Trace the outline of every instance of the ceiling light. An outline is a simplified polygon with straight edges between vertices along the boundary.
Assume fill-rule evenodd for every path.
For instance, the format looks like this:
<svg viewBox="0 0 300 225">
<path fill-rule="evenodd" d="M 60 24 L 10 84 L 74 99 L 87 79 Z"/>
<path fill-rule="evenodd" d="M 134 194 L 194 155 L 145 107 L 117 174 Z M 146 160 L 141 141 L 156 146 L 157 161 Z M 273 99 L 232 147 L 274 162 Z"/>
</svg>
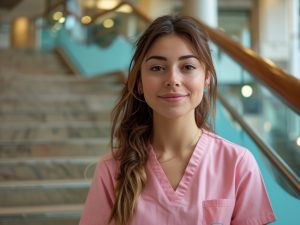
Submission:
<svg viewBox="0 0 300 225">
<path fill-rule="evenodd" d="M 253 88 L 249 85 L 244 85 L 241 89 L 241 93 L 243 97 L 248 98 L 252 96 L 253 92 Z"/>
<path fill-rule="evenodd" d="M 129 5 L 123 5 L 119 7 L 116 11 L 126 13 L 131 13 L 133 10 L 131 6 Z"/>
<path fill-rule="evenodd" d="M 83 16 L 81 19 L 81 23 L 85 24 L 89 24 L 92 20 L 90 16 Z"/>
<path fill-rule="evenodd" d="M 58 21 L 60 23 L 64 23 L 65 21 L 65 17 L 61 17 Z"/>
<path fill-rule="evenodd" d="M 115 7 L 116 7 L 119 2 L 118 1 L 110 0 L 102 0 L 97 3 L 97 8 L 104 10 L 109 10 Z"/>
<path fill-rule="evenodd" d="M 299 136 L 296 140 L 296 144 L 300 147 L 300 138 Z"/>
<path fill-rule="evenodd" d="M 110 28 L 114 26 L 114 21 L 111 19 L 105 19 L 103 22 L 103 26 L 106 28 Z"/>
<path fill-rule="evenodd" d="M 58 11 L 56 12 L 52 15 L 52 18 L 57 21 L 61 18 L 63 17 L 63 13 L 59 11 Z"/>
</svg>

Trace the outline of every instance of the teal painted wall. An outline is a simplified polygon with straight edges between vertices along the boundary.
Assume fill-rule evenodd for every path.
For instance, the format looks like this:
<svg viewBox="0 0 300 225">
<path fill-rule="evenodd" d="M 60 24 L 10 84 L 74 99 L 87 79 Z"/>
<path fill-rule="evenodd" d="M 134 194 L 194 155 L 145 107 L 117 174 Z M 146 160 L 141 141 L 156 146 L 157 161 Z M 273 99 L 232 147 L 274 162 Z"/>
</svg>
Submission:
<svg viewBox="0 0 300 225">
<path fill-rule="evenodd" d="M 62 29 L 59 33 L 57 42 L 59 47 L 63 48 L 65 52 L 77 67 L 83 76 L 90 77 L 97 75 L 99 75 L 116 71 L 127 71 L 128 69 L 133 52 L 133 48 L 131 44 L 121 36 L 118 36 L 110 46 L 106 48 L 102 48 L 95 44 L 82 44 L 77 42 L 70 37 L 68 35 L 65 30 Z"/>
</svg>

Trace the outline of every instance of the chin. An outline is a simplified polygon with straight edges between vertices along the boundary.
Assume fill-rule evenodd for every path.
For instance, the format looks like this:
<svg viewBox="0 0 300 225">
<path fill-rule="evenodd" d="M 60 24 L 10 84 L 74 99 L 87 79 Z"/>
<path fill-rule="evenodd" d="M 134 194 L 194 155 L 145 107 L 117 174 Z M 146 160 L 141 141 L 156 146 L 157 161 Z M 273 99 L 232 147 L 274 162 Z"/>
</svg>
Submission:
<svg viewBox="0 0 300 225">
<path fill-rule="evenodd" d="M 189 111 L 173 110 L 167 110 L 165 111 L 154 111 L 154 116 L 156 116 L 170 120 L 175 119 L 173 120 L 178 119 L 191 116 L 194 117 L 194 110 Z"/>
</svg>

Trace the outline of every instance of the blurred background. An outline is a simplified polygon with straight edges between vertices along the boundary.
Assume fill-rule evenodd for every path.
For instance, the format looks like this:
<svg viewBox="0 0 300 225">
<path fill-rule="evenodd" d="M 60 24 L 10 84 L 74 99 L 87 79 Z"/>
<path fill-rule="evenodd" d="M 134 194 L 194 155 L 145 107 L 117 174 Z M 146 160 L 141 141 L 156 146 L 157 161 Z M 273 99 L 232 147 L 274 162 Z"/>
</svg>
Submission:
<svg viewBox="0 0 300 225">
<path fill-rule="evenodd" d="M 0 225 L 34 225 L 41 224 L 74 225 L 78 223 L 96 163 L 105 152 L 110 151 L 109 140 L 111 122 L 110 113 L 127 78 L 127 73 L 136 40 L 154 18 L 166 14 L 184 14 L 196 17 L 200 25 L 208 34 L 219 83 L 215 129 L 216 133 L 230 140 L 246 147 L 253 153 L 260 167 L 277 219 L 274 225 L 298 225 L 300 220 L 300 37 L 300 5 L 298 0 L 134 0 L 128 1 L 110 0 L 0 0 Z"/>
</svg>

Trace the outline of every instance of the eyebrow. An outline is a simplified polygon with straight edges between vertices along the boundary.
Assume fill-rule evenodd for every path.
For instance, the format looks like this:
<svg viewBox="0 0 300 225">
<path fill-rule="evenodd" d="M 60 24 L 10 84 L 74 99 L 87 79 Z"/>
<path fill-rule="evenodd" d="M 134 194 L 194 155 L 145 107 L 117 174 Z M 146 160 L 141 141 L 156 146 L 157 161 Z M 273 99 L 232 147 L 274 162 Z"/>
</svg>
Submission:
<svg viewBox="0 0 300 225">
<path fill-rule="evenodd" d="M 166 57 L 154 55 L 155 56 L 151 56 L 149 57 L 145 60 L 146 62 L 152 59 L 162 60 L 163 61 L 167 61 L 167 58 Z M 196 56 L 192 55 L 183 55 L 185 56 L 181 56 L 177 59 L 182 60 L 184 60 L 190 58 L 194 58 L 198 60 L 199 60 Z"/>
</svg>

